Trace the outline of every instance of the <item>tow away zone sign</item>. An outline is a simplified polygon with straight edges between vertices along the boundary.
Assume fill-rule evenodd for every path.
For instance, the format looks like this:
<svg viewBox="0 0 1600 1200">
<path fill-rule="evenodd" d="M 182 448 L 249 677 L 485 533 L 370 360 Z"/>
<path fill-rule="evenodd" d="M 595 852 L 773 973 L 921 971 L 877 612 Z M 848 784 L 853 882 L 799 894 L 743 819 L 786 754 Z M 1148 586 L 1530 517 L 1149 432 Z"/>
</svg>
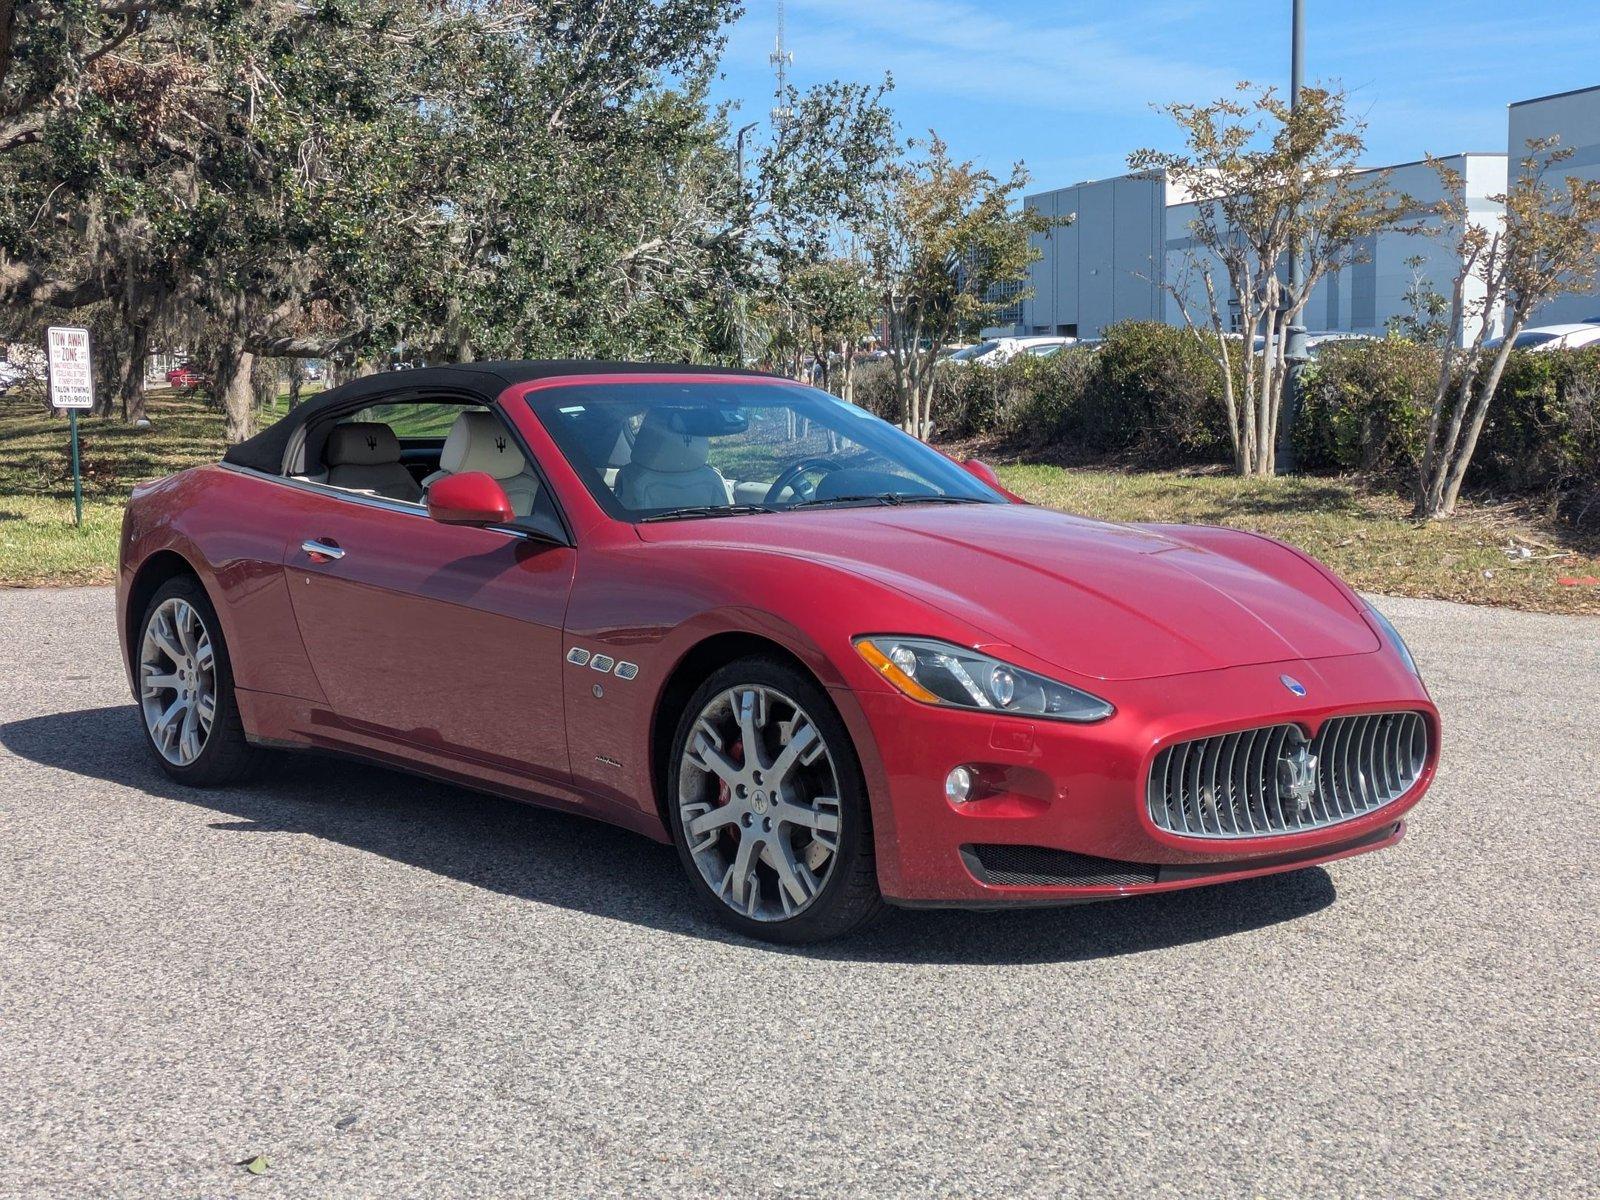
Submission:
<svg viewBox="0 0 1600 1200">
<path fill-rule="evenodd" d="M 91 410 L 94 404 L 93 383 L 88 330 L 77 327 L 51 327 L 47 330 L 50 400 L 54 408 L 72 410 Z"/>
</svg>

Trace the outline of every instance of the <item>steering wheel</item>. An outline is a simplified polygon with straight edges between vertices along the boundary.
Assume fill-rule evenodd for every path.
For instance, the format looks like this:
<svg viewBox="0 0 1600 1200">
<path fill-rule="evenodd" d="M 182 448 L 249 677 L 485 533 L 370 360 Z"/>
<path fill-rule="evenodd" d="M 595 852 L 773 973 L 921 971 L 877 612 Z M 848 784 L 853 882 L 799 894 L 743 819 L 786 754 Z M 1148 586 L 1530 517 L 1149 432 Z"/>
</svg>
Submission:
<svg viewBox="0 0 1600 1200">
<path fill-rule="evenodd" d="M 832 459 L 819 457 L 808 457 L 795 461 L 783 470 L 768 489 L 763 501 L 766 506 L 774 506 L 786 490 L 793 490 L 796 501 L 814 498 L 815 486 L 804 481 L 803 477 L 808 471 L 829 472 L 841 469 L 843 465 Z"/>
</svg>

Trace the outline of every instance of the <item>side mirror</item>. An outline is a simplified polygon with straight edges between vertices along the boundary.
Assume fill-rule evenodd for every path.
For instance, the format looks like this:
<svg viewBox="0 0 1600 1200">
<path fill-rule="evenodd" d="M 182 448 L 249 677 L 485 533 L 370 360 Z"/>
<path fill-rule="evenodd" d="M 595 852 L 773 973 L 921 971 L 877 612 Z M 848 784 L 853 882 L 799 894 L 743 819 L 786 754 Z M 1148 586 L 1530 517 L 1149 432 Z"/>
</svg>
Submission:
<svg viewBox="0 0 1600 1200">
<path fill-rule="evenodd" d="M 1029 503 L 1005 487 L 992 467 L 981 459 L 969 458 L 958 464 L 972 475 L 1014 503 L 1023 504 Z"/>
<path fill-rule="evenodd" d="M 464 472 L 443 477 L 428 487 L 427 510 L 431 519 L 444 524 L 479 526 L 505 524 L 515 521 L 515 514 L 504 489 L 493 477 L 484 472 Z"/>
<path fill-rule="evenodd" d="M 1004 490 L 996 473 L 991 466 L 978 458 L 969 458 L 959 463 L 965 470 L 985 484 L 997 490 Z"/>
</svg>

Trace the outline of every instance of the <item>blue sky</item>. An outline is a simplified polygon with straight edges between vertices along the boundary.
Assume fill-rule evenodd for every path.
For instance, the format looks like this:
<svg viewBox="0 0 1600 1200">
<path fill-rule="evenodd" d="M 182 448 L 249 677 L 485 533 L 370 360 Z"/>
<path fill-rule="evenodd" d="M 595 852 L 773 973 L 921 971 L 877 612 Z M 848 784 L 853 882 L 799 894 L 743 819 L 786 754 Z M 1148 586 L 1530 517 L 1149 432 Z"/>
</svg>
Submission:
<svg viewBox="0 0 1600 1200">
<path fill-rule="evenodd" d="M 994 4 L 971 0 L 788 0 L 787 39 L 795 60 L 790 76 L 801 85 L 834 78 L 868 81 L 894 74 L 893 104 L 906 133 L 937 129 L 957 152 L 1001 173 L 1017 158 L 1028 164 L 1035 191 L 1118 173 L 1135 147 L 1173 145 L 1172 125 L 1151 104 L 1219 97 L 1238 79 L 1287 85 L 1290 1 L 1224 3 L 1171 0 Z M 1600 83 L 1600 11 L 1591 0 L 1411 2 L 1307 0 L 1307 77 L 1342 80 L 1368 124 L 1369 160 L 1374 165 L 1419 159 L 1424 153 L 1503 150 L 1506 142 L 1506 105 L 1512 101 Z M 741 102 L 745 120 L 763 117 L 771 105 L 772 69 L 767 61 L 776 25 L 775 0 L 746 0 L 748 13 L 731 29 L 718 96 Z"/>
</svg>

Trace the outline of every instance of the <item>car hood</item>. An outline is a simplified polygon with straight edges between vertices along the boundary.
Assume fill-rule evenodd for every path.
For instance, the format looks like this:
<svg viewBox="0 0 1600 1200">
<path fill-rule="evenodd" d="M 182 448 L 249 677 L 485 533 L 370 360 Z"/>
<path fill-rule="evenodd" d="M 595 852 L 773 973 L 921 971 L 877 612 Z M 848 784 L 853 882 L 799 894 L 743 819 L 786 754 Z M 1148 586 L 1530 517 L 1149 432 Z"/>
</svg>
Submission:
<svg viewBox="0 0 1600 1200">
<path fill-rule="evenodd" d="M 1176 532 L 1097 522 L 1025 505 L 921 506 L 841 509 L 640 525 L 640 536 L 650 542 L 686 542 L 796 555 L 871 579 L 968 623 L 978 630 L 1077 675 L 1103 679 L 1148 678 L 1285 660 L 1303 660 L 1372 652 L 1382 644 L 1345 592 L 1313 564 L 1288 550 L 1243 534 L 1214 534 L 1197 545 Z M 916 628 L 861 629 L 860 633 L 917 633 Z M 1237 556 L 1215 548 L 1218 541 L 1239 547 Z"/>
</svg>

